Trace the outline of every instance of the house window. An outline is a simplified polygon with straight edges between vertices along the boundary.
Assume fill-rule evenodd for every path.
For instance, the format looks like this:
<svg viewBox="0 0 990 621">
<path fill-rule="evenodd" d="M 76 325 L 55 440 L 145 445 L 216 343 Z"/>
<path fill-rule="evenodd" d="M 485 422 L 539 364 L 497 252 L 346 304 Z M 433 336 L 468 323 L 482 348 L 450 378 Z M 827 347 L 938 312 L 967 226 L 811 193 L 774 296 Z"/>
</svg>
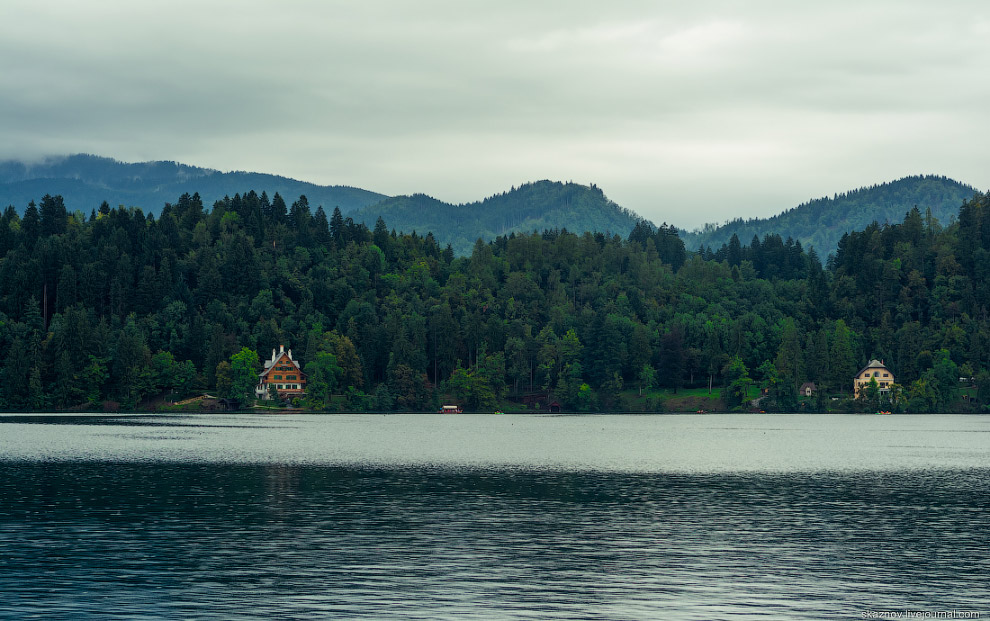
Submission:
<svg viewBox="0 0 990 621">
<path fill-rule="evenodd" d="M 280 375 L 274 375 L 273 378 L 275 380 L 281 380 L 282 378 L 282 376 Z"/>
<path fill-rule="evenodd" d="M 888 373 L 884 373 L 883 376 L 884 377 L 886 378 L 890 376 L 889 375 Z"/>
<path fill-rule="evenodd" d="M 296 380 L 298 376 L 294 375 L 287 375 L 286 378 L 288 380 Z"/>
<path fill-rule="evenodd" d="M 277 389 L 281 390 L 284 389 L 283 385 L 279 384 L 278 386 L 277 384 Z"/>
</svg>

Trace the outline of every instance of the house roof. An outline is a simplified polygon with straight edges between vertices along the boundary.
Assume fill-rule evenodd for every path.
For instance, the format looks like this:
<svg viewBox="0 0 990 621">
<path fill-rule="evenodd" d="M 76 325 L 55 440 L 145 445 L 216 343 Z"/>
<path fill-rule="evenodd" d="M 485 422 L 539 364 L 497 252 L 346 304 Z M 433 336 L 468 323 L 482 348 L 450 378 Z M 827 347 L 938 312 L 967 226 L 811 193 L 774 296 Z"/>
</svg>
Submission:
<svg viewBox="0 0 990 621">
<path fill-rule="evenodd" d="M 273 348 L 272 353 L 272 357 L 264 362 L 265 369 L 267 369 L 273 366 L 281 357 L 286 356 L 291 361 L 295 362 L 291 353 L 291 349 L 286 350 L 284 345 L 280 345 L 278 350 Z"/>
<path fill-rule="evenodd" d="M 875 359 L 872 359 L 869 364 L 858 371 L 854 376 L 857 377 L 869 369 L 885 370 L 889 371 L 889 368 L 885 366 L 882 362 Z"/>
<path fill-rule="evenodd" d="M 273 359 L 265 362 L 265 369 L 257 376 L 262 377 L 269 373 L 275 365 L 281 362 L 293 365 L 296 371 L 304 374 L 301 369 L 301 367 L 298 362 L 290 357 L 287 352 L 276 355 Z"/>
</svg>

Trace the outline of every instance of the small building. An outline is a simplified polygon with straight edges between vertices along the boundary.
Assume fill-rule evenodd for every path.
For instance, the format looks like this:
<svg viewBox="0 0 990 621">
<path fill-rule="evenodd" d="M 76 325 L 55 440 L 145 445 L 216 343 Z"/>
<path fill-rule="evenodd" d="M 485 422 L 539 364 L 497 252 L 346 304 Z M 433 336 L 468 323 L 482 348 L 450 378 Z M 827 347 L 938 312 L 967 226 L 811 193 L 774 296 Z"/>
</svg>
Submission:
<svg viewBox="0 0 990 621">
<path fill-rule="evenodd" d="M 293 359 L 291 349 L 287 350 L 281 344 L 277 353 L 273 348 L 272 358 L 266 361 L 264 369 L 259 375 L 259 381 L 255 391 L 257 398 L 267 400 L 271 398 L 271 388 L 273 385 L 281 398 L 286 399 L 305 395 L 306 378 L 297 361 Z"/>
<path fill-rule="evenodd" d="M 880 393 L 888 393 L 895 380 L 891 371 L 880 361 L 874 359 L 865 367 L 858 372 L 854 378 L 854 396 L 858 398 L 863 387 L 869 384 L 871 380 L 876 380 Z"/>
<path fill-rule="evenodd" d="M 813 397 L 817 389 L 817 385 L 813 382 L 806 382 L 801 385 L 798 392 L 799 396 L 806 397 Z"/>
</svg>

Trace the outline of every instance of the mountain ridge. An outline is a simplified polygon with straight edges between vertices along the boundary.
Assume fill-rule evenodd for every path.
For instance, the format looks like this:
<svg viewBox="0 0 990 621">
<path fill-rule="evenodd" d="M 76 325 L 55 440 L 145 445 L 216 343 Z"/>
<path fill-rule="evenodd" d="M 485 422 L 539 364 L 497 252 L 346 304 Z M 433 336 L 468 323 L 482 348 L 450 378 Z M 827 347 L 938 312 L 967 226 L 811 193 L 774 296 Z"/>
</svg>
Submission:
<svg viewBox="0 0 990 621">
<path fill-rule="evenodd" d="M 643 218 L 608 199 L 599 187 L 592 184 L 587 186 L 571 182 L 542 180 L 523 184 L 479 201 L 460 204 L 447 203 L 424 194 L 392 197 L 353 213 L 354 220 L 363 222 L 371 228 L 380 216 L 389 228 L 406 232 L 433 233 L 438 239 L 443 238 L 459 254 L 468 254 L 478 238 L 489 241 L 499 236 L 514 233 L 528 233 L 550 229 L 565 229 L 578 233 L 589 232 L 612 233 L 626 237 Z"/>
<path fill-rule="evenodd" d="M 501 235 L 556 229 L 610 233 L 627 236 L 639 221 L 657 225 L 608 199 L 596 184 L 584 185 L 545 180 L 530 182 L 470 203 L 451 204 L 421 193 L 390 197 L 376 192 L 344 185 L 324 186 L 271 174 L 240 171 L 227 172 L 170 161 L 129 163 L 94 155 L 50 156 L 37 161 L 0 160 L 0 207 L 11 205 L 20 212 L 32 201 L 38 203 L 45 194 L 61 195 L 69 211 L 89 212 L 105 201 L 112 206 L 140 206 L 145 212 L 158 213 L 166 203 L 174 203 L 182 194 L 199 194 L 205 205 L 249 191 L 278 193 L 289 202 L 304 194 L 312 207 L 322 206 L 327 213 L 339 206 L 341 213 L 372 228 L 381 216 L 390 230 L 433 234 L 438 241 L 451 244 L 458 254 L 468 254 L 478 238 L 489 241 Z M 955 218 L 962 203 L 977 194 L 976 188 L 940 175 L 914 175 L 809 201 L 768 218 L 740 218 L 692 230 L 678 229 L 687 249 L 718 248 L 736 235 L 743 245 L 771 233 L 794 240 L 814 249 L 823 259 L 835 250 L 843 234 L 863 229 L 873 222 L 898 222 L 915 206 L 946 224 Z"/>
<path fill-rule="evenodd" d="M 91 154 L 76 154 L 65 156 L 50 156 L 36 162 L 13 160 L 0 161 L 0 206 L 12 205 L 22 211 L 30 201 L 38 202 L 45 194 L 62 195 L 68 210 L 88 212 L 105 201 L 113 207 L 119 205 L 141 207 L 145 212 L 158 213 L 166 203 L 173 203 L 184 193 L 199 193 L 204 203 L 208 206 L 225 197 L 252 190 L 272 196 L 277 192 L 290 201 L 305 194 L 313 206 L 322 205 L 328 211 L 338 206 L 345 213 L 350 213 L 367 205 L 385 199 L 386 195 L 346 185 L 324 186 L 271 174 L 240 171 L 225 172 L 168 161 L 129 163 Z"/>
<path fill-rule="evenodd" d="M 641 217 L 609 200 L 598 187 L 544 180 L 524 184 L 478 201 L 455 205 L 420 193 L 393 197 L 349 186 L 322 186 L 275 175 L 240 171 L 225 172 L 171 161 L 128 163 L 101 156 L 78 154 L 65 156 L 51 156 L 35 162 L 12 160 L 0 161 L 0 206 L 11 205 L 22 212 L 31 201 L 37 203 L 46 195 L 62 195 L 67 210 L 88 213 L 105 201 L 112 207 L 119 205 L 140 207 L 147 213 L 159 213 L 166 203 L 174 203 L 182 194 L 198 194 L 208 208 L 218 201 L 251 191 L 268 193 L 271 198 L 276 192 L 289 202 L 304 194 L 312 207 L 322 206 L 328 214 L 337 206 L 342 214 L 373 229 L 378 218 L 382 216 L 390 230 L 432 232 L 438 241 L 451 244 L 458 254 L 469 254 L 478 237 L 488 242 L 500 235 L 555 229 L 612 233 L 627 236 Z"/>
<path fill-rule="evenodd" d="M 942 223 L 947 223 L 956 217 L 963 202 L 972 198 L 979 191 L 975 188 L 941 175 L 914 175 L 887 182 L 864 187 L 812 200 L 767 218 L 734 219 L 720 225 L 712 224 L 691 231 L 678 230 L 688 249 L 696 250 L 703 246 L 717 250 L 722 244 L 728 244 L 734 233 L 742 244 L 749 244 L 754 236 L 761 238 L 768 234 L 775 234 L 794 239 L 806 247 L 813 247 L 822 258 L 834 252 L 843 234 L 862 230 L 875 221 L 881 224 L 888 222 L 893 224 L 901 222 L 907 212 L 915 206 L 924 214 L 927 209 Z"/>
</svg>

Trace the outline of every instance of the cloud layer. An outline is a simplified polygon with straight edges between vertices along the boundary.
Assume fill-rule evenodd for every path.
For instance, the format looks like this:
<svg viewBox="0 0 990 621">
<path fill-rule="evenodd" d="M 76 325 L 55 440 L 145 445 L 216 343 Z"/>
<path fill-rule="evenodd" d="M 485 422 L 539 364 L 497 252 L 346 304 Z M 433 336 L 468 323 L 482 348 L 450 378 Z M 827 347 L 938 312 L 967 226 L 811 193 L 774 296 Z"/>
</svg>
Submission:
<svg viewBox="0 0 990 621">
<path fill-rule="evenodd" d="M 989 86 L 983 75 L 990 64 L 990 7 L 981 2 L 835 2 L 824 4 L 765 2 L 620 2 L 465 2 L 461 1 L 269 2 L 75 3 L 14 0 L 0 11 L 0 158 L 88 152 L 130 161 L 166 159 L 221 169 L 269 172 L 327 184 L 348 184 L 390 194 L 424 192 L 454 203 L 475 200 L 526 181 L 547 178 L 599 184 L 616 202 L 654 220 L 690 227 L 712 221 L 774 214 L 810 198 L 919 173 L 944 174 L 987 190 L 990 180 L 982 140 L 990 126 Z"/>
</svg>

